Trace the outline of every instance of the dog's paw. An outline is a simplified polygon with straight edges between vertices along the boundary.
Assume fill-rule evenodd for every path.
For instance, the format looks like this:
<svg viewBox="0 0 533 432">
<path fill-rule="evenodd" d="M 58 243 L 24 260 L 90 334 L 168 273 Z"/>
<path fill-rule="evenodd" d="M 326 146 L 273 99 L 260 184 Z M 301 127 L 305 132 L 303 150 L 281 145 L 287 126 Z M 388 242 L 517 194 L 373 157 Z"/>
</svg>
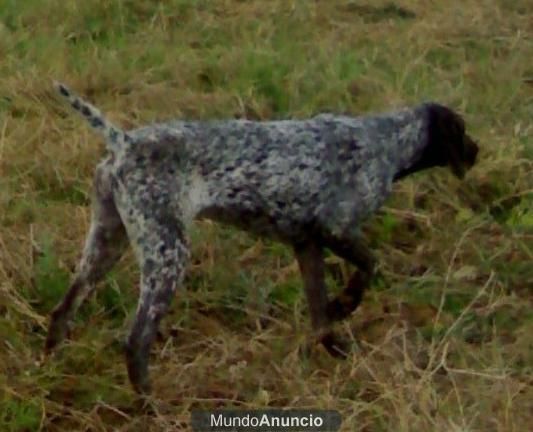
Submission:
<svg viewBox="0 0 533 432">
<path fill-rule="evenodd" d="M 329 354 L 334 357 L 343 359 L 347 358 L 351 350 L 350 344 L 346 341 L 338 336 L 332 332 L 330 332 L 320 337 L 320 342 L 324 347 Z"/>
</svg>

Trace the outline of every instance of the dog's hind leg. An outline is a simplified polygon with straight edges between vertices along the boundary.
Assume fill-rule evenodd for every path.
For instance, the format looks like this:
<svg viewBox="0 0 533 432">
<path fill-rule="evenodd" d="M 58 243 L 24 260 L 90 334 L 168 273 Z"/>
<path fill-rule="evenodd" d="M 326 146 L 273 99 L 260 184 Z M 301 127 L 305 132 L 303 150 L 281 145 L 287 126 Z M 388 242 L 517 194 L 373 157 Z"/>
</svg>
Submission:
<svg viewBox="0 0 533 432">
<path fill-rule="evenodd" d="M 66 294 L 60 303 L 56 306 L 51 315 L 51 319 L 45 344 L 45 350 L 50 351 L 67 336 L 70 323 L 79 307 L 87 296 L 93 291 L 96 285 L 114 265 L 122 255 L 127 244 L 127 239 L 125 230 L 118 212 L 115 206 L 111 189 L 109 173 L 105 165 L 100 165 L 96 171 L 94 186 L 94 199 L 92 205 L 92 218 L 90 230 L 87 236 L 83 253 L 76 273 Z"/>
<path fill-rule="evenodd" d="M 150 392 L 150 382 L 148 370 L 150 348 L 156 336 L 159 323 L 166 313 L 175 294 L 176 290 L 181 284 L 187 263 L 190 255 L 183 225 L 177 212 L 172 211 L 171 206 L 163 204 L 162 199 L 156 206 L 145 207 L 145 217 L 133 217 L 126 225 L 136 253 L 141 271 L 140 295 L 136 312 L 125 346 L 125 352 L 128 374 L 132 386 L 138 393 L 145 394 Z"/>
</svg>

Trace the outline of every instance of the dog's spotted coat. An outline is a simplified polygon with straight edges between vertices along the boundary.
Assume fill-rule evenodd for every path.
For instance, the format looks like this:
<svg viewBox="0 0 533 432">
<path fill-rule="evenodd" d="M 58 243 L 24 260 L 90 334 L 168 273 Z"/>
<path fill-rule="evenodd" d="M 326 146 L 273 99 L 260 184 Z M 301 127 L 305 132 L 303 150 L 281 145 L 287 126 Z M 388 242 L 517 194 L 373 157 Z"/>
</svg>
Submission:
<svg viewBox="0 0 533 432">
<path fill-rule="evenodd" d="M 449 165 L 459 178 L 475 162 L 478 146 L 465 134 L 462 119 L 449 108 L 432 103 L 379 115 L 353 117 L 324 114 L 308 119 L 258 122 L 242 120 L 212 121 L 176 121 L 153 125 L 125 132 L 108 122 L 96 108 L 76 96 L 64 85 L 56 83 L 56 88 L 106 139 L 109 155 L 96 169 L 92 224 L 79 269 L 66 296 L 53 312 L 46 347 L 51 349 L 66 336 L 69 324 L 78 306 L 122 254 L 128 242 L 132 245 L 141 269 L 141 293 L 135 319 L 126 344 L 126 356 L 130 380 L 137 391 L 149 392 L 148 363 L 149 350 L 159 323 L 181 283 L 188 259 L 187 228 L 195 218 L 207 218 L 234 225 L 259 235 L 271 237 L 292 245 L 299 263 L 310 310 L 312 325 L 331 352 L 335 341 L 328 327 L 332 321 L 345 317 L 357 307 L 374 271 L 374 258 L 357 234 L 360 223 L 377 210 L 389 195 L 394 181 L 409 174 L 429 167 Z M 324 279 L 322 248 L 327 248 L 359 267 L 342 295 L 328 302 Z"/>
</svg>

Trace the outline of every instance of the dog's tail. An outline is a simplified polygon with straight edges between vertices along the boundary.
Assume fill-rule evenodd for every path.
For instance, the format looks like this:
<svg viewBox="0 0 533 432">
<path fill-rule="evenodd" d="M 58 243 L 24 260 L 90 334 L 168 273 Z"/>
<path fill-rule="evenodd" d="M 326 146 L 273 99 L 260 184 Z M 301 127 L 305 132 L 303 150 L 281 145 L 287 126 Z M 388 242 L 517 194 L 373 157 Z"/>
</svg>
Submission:
<svg viewBox="0 0 533 432">
<path fill-rule="evenodd" d="M 68 87 L 61 83 L 54 81 L 54 86 L 61 96 L 67 99 L 72 108 L 81 114 L 89 123 L 92 128 L 104 135 L 106 142 L 106 146 L 110 152 L 117 153 L 125 147 L 127 142 L 131 141 L 131 137 L 124 131 L 107 120 L 101 112 L 97 108 L 74 93 Z"/>
</svg>

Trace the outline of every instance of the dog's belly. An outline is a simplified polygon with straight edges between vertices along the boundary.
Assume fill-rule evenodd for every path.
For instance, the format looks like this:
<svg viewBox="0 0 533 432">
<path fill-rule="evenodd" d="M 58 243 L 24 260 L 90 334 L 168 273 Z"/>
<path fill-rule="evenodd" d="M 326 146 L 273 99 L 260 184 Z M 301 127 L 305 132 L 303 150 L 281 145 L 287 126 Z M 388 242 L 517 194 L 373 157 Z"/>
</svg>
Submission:
<svg viewBox="0 0 533 432">
<path fill-rule="evenodd" d="M 312 224 L 301 220 L 296 220 L 285 215 L 284 217 L 276 217 L 262 210 L 256 209 L 244 209 L 237 206 L 236 207 L 226 206 L 222 207 L 214 205 L 206 208 L 197 214 L 196 219 L 207 219 L 227 225 L 230 225 L 243 230 L 260 237 L 269 238 L 287 243 L 294 243 L 309 236 L 309 231 L 312 227 Z"/>
</svg>

